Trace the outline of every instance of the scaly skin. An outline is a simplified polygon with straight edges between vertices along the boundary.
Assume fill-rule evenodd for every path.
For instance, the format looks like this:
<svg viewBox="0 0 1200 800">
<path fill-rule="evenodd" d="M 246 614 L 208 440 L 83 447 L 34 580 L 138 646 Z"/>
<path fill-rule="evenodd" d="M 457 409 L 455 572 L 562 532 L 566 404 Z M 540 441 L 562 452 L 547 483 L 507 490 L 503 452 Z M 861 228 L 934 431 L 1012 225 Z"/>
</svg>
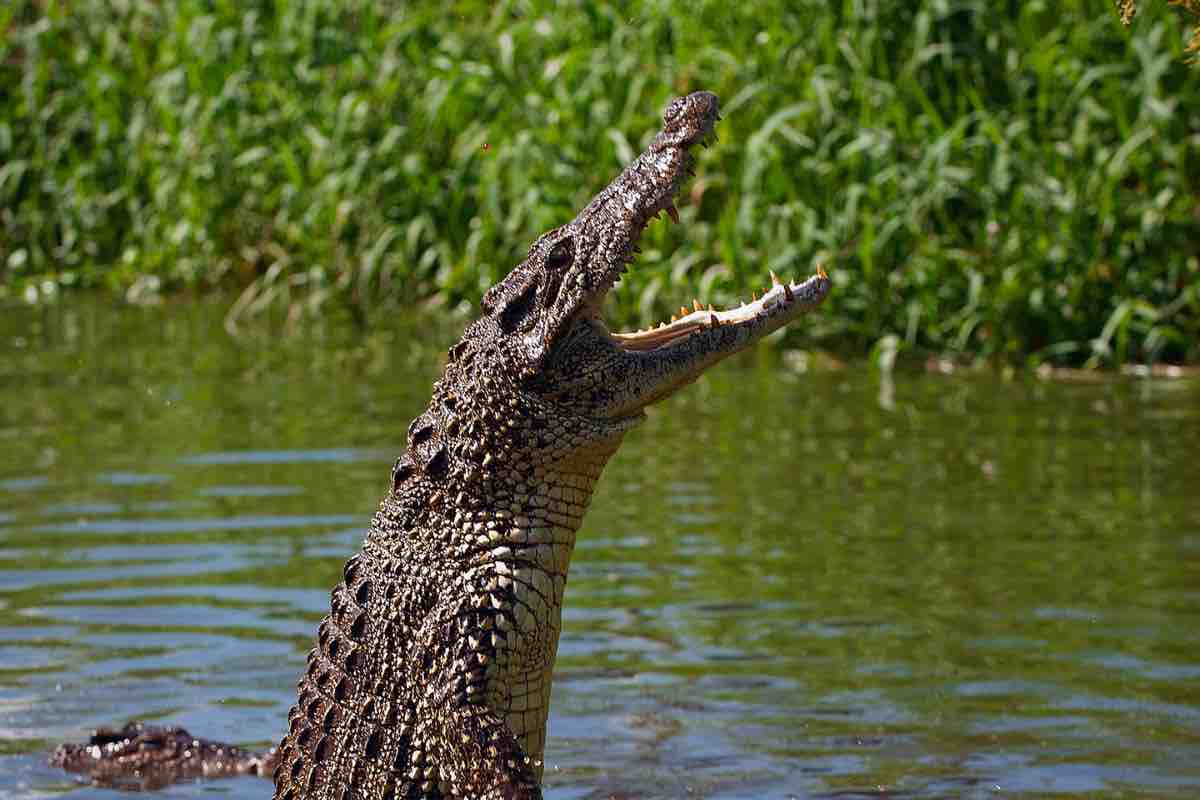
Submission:
<svg viewBox="0 0 1200 800">
<path fill-rule="evenodd" d="M 309 659 L 274 767 L 277 799 L 538 798 L 552 673 L 561 625 L 562 601 L 575 536 L 602 469 L 646 406 L 672 393 L 711 366 L 822 302 L 831 285 L 823 272 L 802 283 L 776 283 L 760 300 L 724 312 L 699 307 L 651 331 L 611 335 L 599 318 L 604 297 L 632 260 L 642 229 L 663 210 L 676 219 L 673 199 L 691 166 L 690 148 L 710 135 L 718 117 L 716 96 L 702 91 L 674 101 L 664 115 L 664 126 L 647 149 L 571 222 L 538 238 L 525 260 L 483 297 L 483 314 L 452 349 L 428 409 L 409 426 L 407 450 L 394 466 L 392 490 L 381 504 L 360 552 L 348 561 Z M 78 770 L 86 747 L 60 748 L 59 762 Z M 94 764 L 115 759 L 93 747 Z"/>
</svg>

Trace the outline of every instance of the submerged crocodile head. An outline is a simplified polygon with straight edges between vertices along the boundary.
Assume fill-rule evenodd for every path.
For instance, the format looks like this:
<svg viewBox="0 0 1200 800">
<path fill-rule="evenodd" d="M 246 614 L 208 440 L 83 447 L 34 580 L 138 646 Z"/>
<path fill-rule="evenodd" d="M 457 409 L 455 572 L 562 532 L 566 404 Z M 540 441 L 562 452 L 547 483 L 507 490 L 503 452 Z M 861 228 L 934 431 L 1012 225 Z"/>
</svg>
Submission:
<svg viewBox="0 0 1200 800">
<path fill-rule="evenodd" d="M 645 151 L 568 223 L 536 239 L 524 261 L 485 295 L 482 306 L 486 316 L 469 331 L 466 338 L 484 337 L 502 344 L 493 365 L 522 379 L 524 388 L 575 412 L 599 420 L 637 420 L 645 406 L 668 395 L 703 372 L 708 366 L 742 349 L 821 302 L 831 287 L 824 272 L 801 283 L 781 283 L 772 276 L 773 286 L 753 302 L 726 311 L 695 303 L 659 327 L 633 333 L 610 333 L 600 314 L 606 295 L 634 261 L 638 241 L 647 224 L 664 213 L 678 223 L 674 198 L 692 168 L 691 148 L 708 140 L 719 117 L 717 96 L 708 92 L 698 92 L 674 100 L 663 115 L 663 127 Z"/>
</svg>

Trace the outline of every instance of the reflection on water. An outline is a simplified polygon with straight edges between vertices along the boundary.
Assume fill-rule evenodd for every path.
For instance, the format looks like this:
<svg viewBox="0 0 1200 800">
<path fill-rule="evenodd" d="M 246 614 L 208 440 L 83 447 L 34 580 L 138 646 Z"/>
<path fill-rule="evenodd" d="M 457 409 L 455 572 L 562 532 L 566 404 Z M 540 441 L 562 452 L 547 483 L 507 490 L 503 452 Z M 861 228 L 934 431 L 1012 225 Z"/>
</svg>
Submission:
<svg viewBox="0 0 1200 800">
<path fill-rule="evenodd" d="M 801 362 L 763 351 L 720 369 L 653 414 L 609 466 L 579 540 L 571 575 L 555 690 L 546 781 L 550 798 L 731 798 L 878 795 L 928 797 L 1137 792 L 1193 798 L 1200 790 L 1200 391 L 1197 382 L 1108 380 L 1083 385 L 900 374 L 885 385 L 864 369 L 799 375 L 787 365 Z M 218 305 L 115 310 L 79 303 L 56 308 L 5 310 L 0 319 L 0 796 L 108 797 L 43 765 L 48 749 L 93 727 L 135 717 L 180 723 L 203 735 L 259 746 L 277 741 L 316 622 L 381 493 L 410 418 L 420 411 L 451 335 L 404 327 L 368 332 L 326 323 L 299 337 L 232 342 L 222 333 Z M 246 779 L 172 788 L 171 796 L 269 797 L 264 782 Z"/>
</svg>

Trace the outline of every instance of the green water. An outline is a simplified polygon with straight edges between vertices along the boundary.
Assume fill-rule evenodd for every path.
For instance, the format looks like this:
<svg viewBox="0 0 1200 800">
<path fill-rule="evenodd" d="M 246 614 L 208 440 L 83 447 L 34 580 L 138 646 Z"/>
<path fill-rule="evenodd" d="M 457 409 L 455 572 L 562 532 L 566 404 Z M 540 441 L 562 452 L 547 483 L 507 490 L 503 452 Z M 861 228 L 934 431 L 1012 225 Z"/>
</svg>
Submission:
<svg viewBox="0 0 1200 800">
<path fill-rule="evenodd" d="M 801 374 L 794 357 L 765 349 L 723 366 L 656 411 L 609 465 L 582 531 L 571 571 L 547 756 L 548 798 L 811 797 L 1200 796 L 1200 382 L 1114 379 L 1069 383 L 898 374 L 889 382 L 861 367 Z M 119 310 L 77 301 L 56 307 L 0 311 L 0 797 L 113 797 L 44 766 L 53 744 L 130 717 L 171 721 L 204 735 L 257 746 L 278 740 L 308 644 L 345 559 L 356 547 L 458 323 L 432 329 L 422 320 L 383 321 L 368 331 L 324 322 L 290 338 L 254 330 L 235 340 L 222 330 L 220 303 Z M 267 797 L 266 782 L 243 779 L 172 787 L 170 797 Z"/>
</svg>

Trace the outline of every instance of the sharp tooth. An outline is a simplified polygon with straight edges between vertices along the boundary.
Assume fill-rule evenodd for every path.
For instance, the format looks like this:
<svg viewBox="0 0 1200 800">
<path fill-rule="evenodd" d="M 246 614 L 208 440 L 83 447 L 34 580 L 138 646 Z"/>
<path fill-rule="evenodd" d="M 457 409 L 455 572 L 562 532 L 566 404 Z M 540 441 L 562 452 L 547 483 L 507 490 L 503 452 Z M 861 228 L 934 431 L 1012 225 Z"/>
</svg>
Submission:
<svg viewBox="0 0 1200 800">
<path fill-rule="evenodd" d="M 678 319 L 679 318 L 675 315 L 672 315 L 671 320 L 672 323 L 676 322 Z"/>
<path fill-rule="evenodd" d="M 681 306 L 680 308 L 679 315 L 680 317 L 687 316 L 688 312 L 685 306 Z"/>
<path fill-rule="evenodd" d="M 823 264 L 817 264 L 817 273 L 820 278 L 824 279 L 828 279 L 828 275 L 825 270 Z"/>
<path fill-rule="evenodd" d="M 693 303 L 693 311 L 701 311 L 702 307 L 698 300 L 694 298 Z"/>
<path fill-rule="evenodd" d="M 773 286 L 777 286 L 780 285 L 780 281 L 777 275 L 773 271 L 769 271 Z"/>
<path fill-rule="evenodd" d="M 669 204 L 666 208 L 666 212 L 674 224 L 679 224 L 679 216 L 677 210 L 673 204 Z"/>
<path fill-rule="evenodd" d="M 794 295 L 791 289 L 789 284 L 785 283 L 784 286 L 784 293 L 787 301 L 790 302 L 794 300 Z"/>
<path fill-rule="evenodd" d="M 716 313 L 712 304 L 708 304 L 707 310 L 711 313 Z"/>
<path fill-rule="evenodd" d="M 752 298 L 753 302 L 757 302 L 758 301 L 758 297 L 757 293 L 753 290 L 752 291 Z"/>
</svg>

